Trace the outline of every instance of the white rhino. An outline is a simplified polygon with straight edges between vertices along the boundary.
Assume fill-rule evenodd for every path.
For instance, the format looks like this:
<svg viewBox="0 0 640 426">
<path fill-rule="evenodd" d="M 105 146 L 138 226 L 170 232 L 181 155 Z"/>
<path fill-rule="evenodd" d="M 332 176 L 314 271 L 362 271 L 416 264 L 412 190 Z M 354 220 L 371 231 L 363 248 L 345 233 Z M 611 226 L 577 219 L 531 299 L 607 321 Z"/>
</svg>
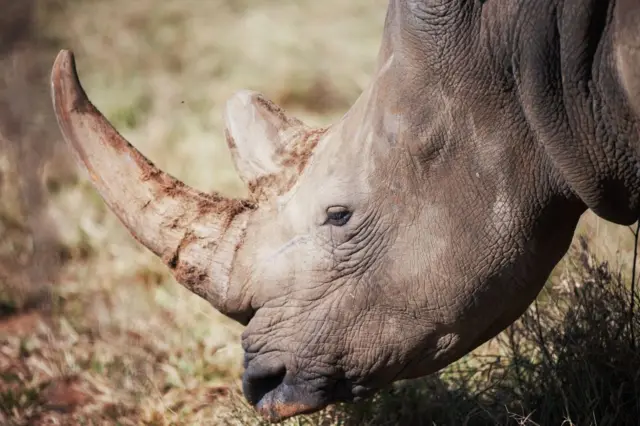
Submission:
<svg viewBox="0 0 640 426">
<path fill-rule="evenodd" d="M 578 220 L 587 209 L 612 222 L 629 225 L 638 219 L 640 194 L 640 4 L 631 0 L 606 1 L 582 0 L 390 0 L 377 69 L 368 88 L 339 122 L 325 129 L 311 129 L 255 92 L 239 92 L 226 106 L 226 136 L 239 173 L 251 190 L 251 199 L 230 199 L 192 189 L 160 170 L 129 144 L 88 100 L 77 78 L 72 52 L 61 51 L 52 70 L 52 94 L 60 128 L 107 204 L 139 241 L 164 260 L 180 283 L 247 327 L 242 338 L 245 356 L 244 392 L 249 402 L 271 421 L 321 409 L 329 403 L 363 398 L 395 381 L 434 373 L 490 339 L 518 318 L 538 294 L 550 272 L 568 248 Z"/>
</svg>

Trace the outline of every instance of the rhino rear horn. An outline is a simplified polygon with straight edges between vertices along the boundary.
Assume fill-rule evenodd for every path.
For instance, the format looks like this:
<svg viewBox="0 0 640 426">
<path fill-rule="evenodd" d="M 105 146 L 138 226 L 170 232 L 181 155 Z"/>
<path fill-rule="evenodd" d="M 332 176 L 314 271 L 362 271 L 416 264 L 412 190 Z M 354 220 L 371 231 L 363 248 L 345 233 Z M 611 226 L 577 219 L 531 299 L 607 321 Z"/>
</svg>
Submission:
<svg viewBox="0 0 640 426">
<path fill-rule="evenodd" d="M 251 91 L 242 91 L 237 93 L 227 102 L 225 116 L 227 141 L 237 170 L 243 181 L 247 184 L 254 199 L 260 201 L 282 194 L 291 188 L 301 174 L 326 129 L 312 129 L 296 118 L 288 116 L 284 110 L 259 93 Z"/>
</svg>

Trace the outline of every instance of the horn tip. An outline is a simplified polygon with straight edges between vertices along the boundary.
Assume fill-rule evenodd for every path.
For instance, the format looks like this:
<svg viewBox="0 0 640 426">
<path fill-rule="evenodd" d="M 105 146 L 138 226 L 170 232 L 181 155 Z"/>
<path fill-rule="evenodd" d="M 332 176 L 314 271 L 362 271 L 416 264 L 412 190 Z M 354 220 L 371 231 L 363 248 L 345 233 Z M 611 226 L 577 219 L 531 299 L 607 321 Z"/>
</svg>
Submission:
<svg viewBox="0 0 640 426">
<path fill-rule="evenodd" d="M 65 111 L 68 113 L 72 111 L 77 112 L 85 112 L 92 111 L 91 105 L 87 98 L 79 79 L 76 66 L 75 56 L 72 50 L 62 49 L 58 54 L 52 67 L 51 80 L 51 95 L 57 114 L 61 114 Z"/>
<path fill-rule="evenodd" d="M 58 54 L 57 56 L 57 60 L 61 59 L 69 59 L 73 60 L 74 54 L 72 50 L 68 49 L 61 49 Z"/>
<path fill-rule="evenodd" d="M 60 79 L 63 72 L 70 70 L 75 74 L 75 58 L 74 53 L 70 50 L 64 49 L 60 50 L 54 62 L 52 72 L 52 84 L 56 84 Z"/>
</svg>

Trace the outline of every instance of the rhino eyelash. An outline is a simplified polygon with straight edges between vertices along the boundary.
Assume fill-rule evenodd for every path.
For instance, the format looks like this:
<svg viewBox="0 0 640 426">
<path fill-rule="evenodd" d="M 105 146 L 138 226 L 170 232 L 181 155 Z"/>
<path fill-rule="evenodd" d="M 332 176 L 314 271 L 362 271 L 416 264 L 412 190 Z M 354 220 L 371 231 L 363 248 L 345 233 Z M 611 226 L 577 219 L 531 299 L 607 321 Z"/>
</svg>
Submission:
<svg viewBox="0 0 640 426">
<path fill-rule="evenodd" d="M 343 207 L 331 207 L 326 210 L 327 218 L 324 224 L 329 225 L 340 227 L 346 225 L 350 219 L 352 215 L 351 211 Z"/>
</svg>

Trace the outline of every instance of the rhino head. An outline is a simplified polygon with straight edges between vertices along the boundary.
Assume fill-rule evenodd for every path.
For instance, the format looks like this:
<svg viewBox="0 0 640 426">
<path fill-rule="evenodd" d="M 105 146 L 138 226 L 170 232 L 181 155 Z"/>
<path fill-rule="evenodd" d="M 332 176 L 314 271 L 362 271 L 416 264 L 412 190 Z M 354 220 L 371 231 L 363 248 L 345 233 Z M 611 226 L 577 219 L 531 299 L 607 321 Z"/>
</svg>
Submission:
<svg viewBox="0 0 640 426">
<path fill-rule="evenodd" d="M 78 80 L 72 53 L 61 51 L 52 70 L 52 94 L 60 129 L 107 204 L 139 241 L 164 260 L 179 283 L 211 303 L 214 308 L 247 326 L 241 339 L 245 352 L 244 395 L 267 419 L 276 420 L 320 409 L 332 402 L 363 398 L 395 381 L 429 374 L 453 362 L 508 326 L 528 307 L 569 245 L 579 217 L 588 206 L 620 224 L 637 217 L 637 205 L 621 203 L 616 191 L 604 191 L 630 183 L 611 166 L 596 167 L 561 147 L 610 140 L 629 141 L 637 127 L 608 126 L 608 138 L 587 131 L 583 139 L 572 139 L 565 126 L 573 113 L 589 122 L 578 101 L 566 98 L 565 115 L 554 116 L 554 88 L 545 91 L 543 72 L 563 54 L 552 50 L 546 57 L 516 46 L 482 43 L 498 30 L 508 34 L 515 15 L 505 19 L 503 10 L 482 14 L 482 2 L 459 5 L 461 23 L 434 31 L 429 8 L 421 2 L 391 1 L 380 56 L 371 84 L 339 122 L 325 129 L 310 128 L 255 92 L 238 92 L 226 105 L 226 135 L 238 172 L 251 191 L 250 199 L 230 199 L 197 191 L 160 170 L 129 144 L 88 100 Z M 471 32 L 475 18 L 489 20 L 486 37 L 477 42 L 461 43 Z M 610 104 L 628 119 L 630 107 L 622 101 Z M 508 67 L 496 55 L 520 59 Z M 622 94 L 620 87 L 598 94 L 604 97 Z M 533 24 L 530 35 L 545 38 L 545 27 L 538 32 Z M 574 75 L 567 74 L 565 84 L 573 84 Z"/>
</svg>

